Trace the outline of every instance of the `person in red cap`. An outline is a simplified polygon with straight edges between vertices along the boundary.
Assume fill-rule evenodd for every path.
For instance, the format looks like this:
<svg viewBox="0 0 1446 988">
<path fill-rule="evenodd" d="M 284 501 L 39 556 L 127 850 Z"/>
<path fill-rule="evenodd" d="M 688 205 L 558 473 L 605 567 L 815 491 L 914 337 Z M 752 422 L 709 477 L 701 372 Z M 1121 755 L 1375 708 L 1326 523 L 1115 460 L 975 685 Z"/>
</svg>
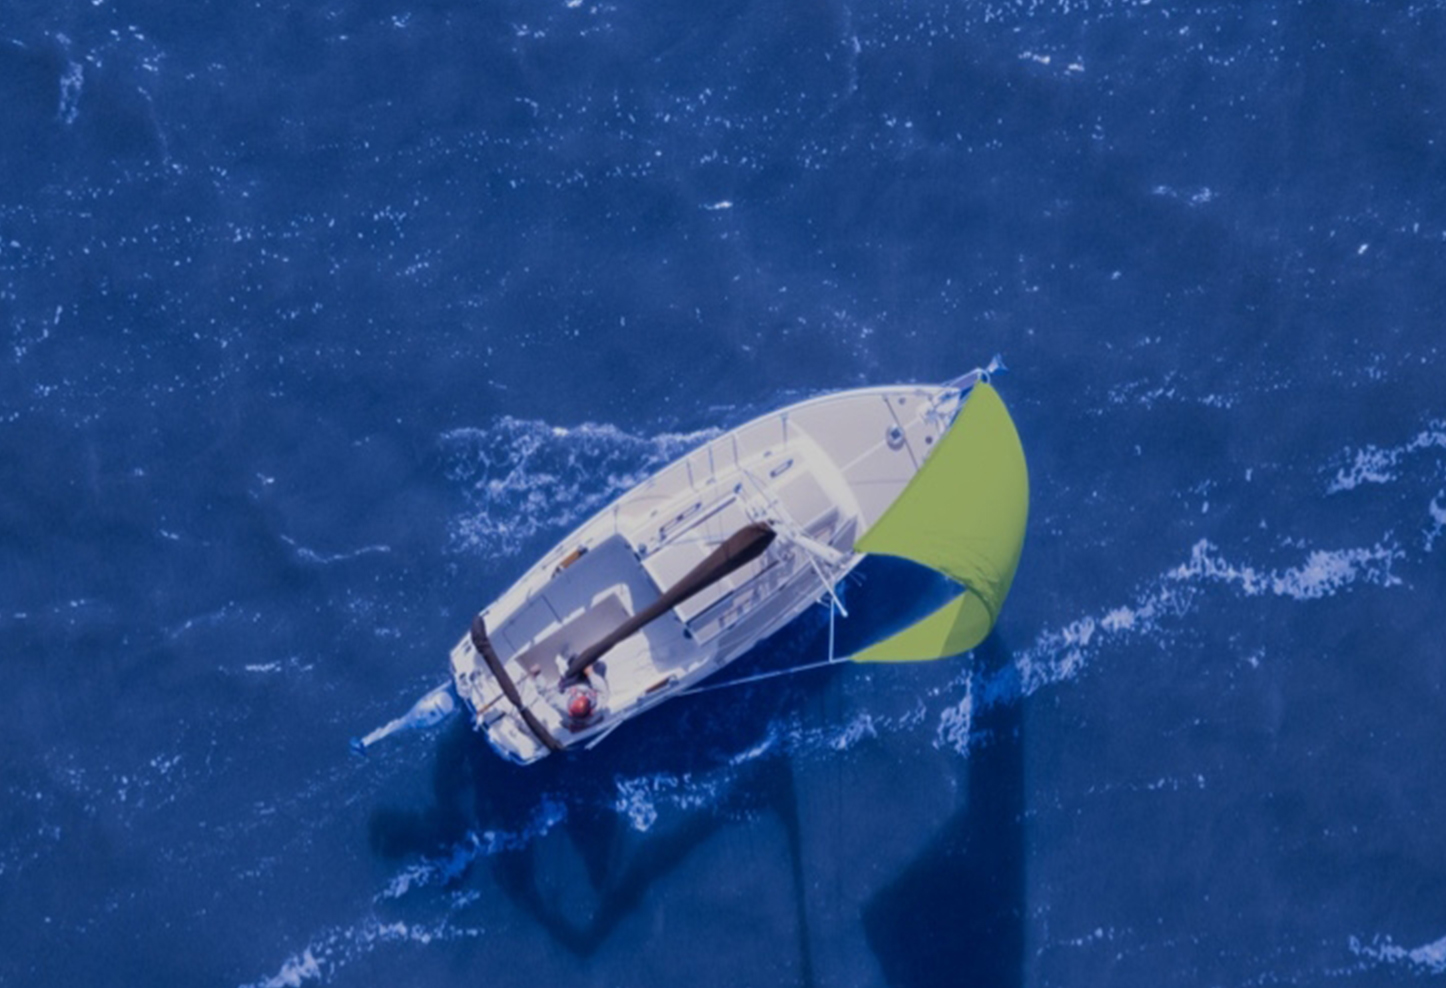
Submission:
<svg viewBox="0 0 1446 988">
<path fill-rule="evenodd" d="M 575 730 L 584 726 L 592 719 L 597 709 L 598 698 L 596 690 L 586 684 L 577 684 L 566 690 L 565 707 L 568 719 L 568 727 Z"/>
</svg>

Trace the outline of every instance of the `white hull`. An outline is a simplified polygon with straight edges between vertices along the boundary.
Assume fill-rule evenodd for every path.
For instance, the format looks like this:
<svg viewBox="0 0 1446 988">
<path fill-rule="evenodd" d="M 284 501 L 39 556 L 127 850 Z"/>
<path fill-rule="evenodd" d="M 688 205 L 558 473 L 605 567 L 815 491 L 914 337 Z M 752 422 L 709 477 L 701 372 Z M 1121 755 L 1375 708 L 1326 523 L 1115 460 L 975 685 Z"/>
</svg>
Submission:
<svg viewBox="0 0 1446 988">
<path fill-rule="evenodd" d="M 895 386 L 834 393 L 780 410 L 726 433 L 671 464 L 575 530 L 482 612 L 492 648 L 533 721 L 532 725 L 480 654 L 469 635 L 450 652 L 455 687 L 475 725 L 505 758 L 527 764 L 557 749 L 594 744 L 613 728 L 718 671 L 826 596 L 860 559 L 853 546 L 909 483 L 957 410 L 960 392 L 978 376 L 973 374 L 948 386 Z M 778 535 L 761 556 L 676 607 L 611 649 L 588 676 L 602 703 L 583 721 L 569 717 L 561 688 L 567 661 L 651 603 L 731 535 L 754 522 L 766 522 Z"/>
</svg>

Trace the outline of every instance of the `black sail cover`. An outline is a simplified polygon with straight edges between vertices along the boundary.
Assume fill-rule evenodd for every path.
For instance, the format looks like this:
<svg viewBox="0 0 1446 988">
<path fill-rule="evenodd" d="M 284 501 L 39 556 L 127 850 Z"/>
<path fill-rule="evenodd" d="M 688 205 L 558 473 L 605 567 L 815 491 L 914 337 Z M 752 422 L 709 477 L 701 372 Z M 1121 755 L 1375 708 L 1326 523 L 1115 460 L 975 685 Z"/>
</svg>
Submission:
<svg viewBox="0 0 1446 988">
<path fill-rule="evenodd" d="M 549 750 L 555 752 L 563 750 L 563 745 L 553 736 L 524 702 L 516 685 L 507 672 L 491 643 L 488 635 L 484 618 L 479 614 L 473 619 L 470 635 L 473 646 L 483 659 L 509 701 L 518 712 L 529 729 Z"/>
</svg>

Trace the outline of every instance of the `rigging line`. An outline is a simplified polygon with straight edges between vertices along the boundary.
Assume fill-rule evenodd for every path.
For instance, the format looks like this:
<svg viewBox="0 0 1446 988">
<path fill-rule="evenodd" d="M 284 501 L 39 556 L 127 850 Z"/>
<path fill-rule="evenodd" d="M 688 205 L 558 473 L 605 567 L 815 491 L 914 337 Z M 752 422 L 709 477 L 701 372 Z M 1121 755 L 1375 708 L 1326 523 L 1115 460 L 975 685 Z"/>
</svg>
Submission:
<svg viewBox="0 0 1446 988">
<path fill-rule="evenodd" d="M 716 546 L 726 540 L 726 536 L 715 536 L 706 535 L 693 536 L 678 538 L 667 541 L 663 544 L 669 547 L 679 545 L 691 544 Z"/>
<path fill-rule="evenodd" d="M 773 670 L 723 682 L 696 686 L 675 695 L 677 697 L 687 696 L 765 680 L 847 662 L 849 657 L 839 657 L 835 655 L 834 620 L 836 611 L 831 598 L 830 603 L 829 647 L 829 657 L 825 660 L 779 670 Z"/>
<path fill-rule="evenodd" d="M 803 551 L 806 559 L 836 607 L 847 618 L 848 612 L 834 590 L 833 583 L 825 574 L 819 560 L 822 555 L 829 566 L 835 566 L 850 555 L 812 538 L 797 524 L 776 495 L 766 489 L 752 471 L 745 468 L 743 472 L 760 496 L 765 499 L 768 508 L 773 511 L 776 527 L 782 528 L 786 537 Z"/>
<path fill-rule="evenodd" d="M 822 569 L 815 555 L 805 545 L 803 548 L 807 559 L 815 574 L 819 579 L 830 599 L 830 606 L 831 616 L 835 607 L 847 617 L 847 611 L 835 593 L 833 585 Z"/>
<path fill-rule="evenodd" d="M 835 620 L 837 599 L 830 591 L 829 645 L 828 650 L 829 661 L 833 662 L 835 658 Z"/>
<path fill-rule="evenodd" d="M 847 657 L 833 657 L 825 660 L 780 670 L 774 670 L 720 683 L 701 685 L 674 695 L 676 697 L 689 696 L 765 680 L 847 662 Z"/>
<path fill-rule="evenodd" d="M 605 729 L 586 743 L 585 750 L 591 750 L 599 744 L 625 722 L 625 720 L 618 720 Z"/>
</svg>

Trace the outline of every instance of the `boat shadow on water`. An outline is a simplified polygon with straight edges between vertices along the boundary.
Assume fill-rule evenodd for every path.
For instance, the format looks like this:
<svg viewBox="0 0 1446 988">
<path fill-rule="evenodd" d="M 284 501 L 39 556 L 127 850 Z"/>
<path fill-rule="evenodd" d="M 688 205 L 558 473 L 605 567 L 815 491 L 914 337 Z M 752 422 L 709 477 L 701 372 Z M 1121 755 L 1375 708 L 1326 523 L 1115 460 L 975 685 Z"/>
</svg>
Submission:
<svg viewBox="0 0 1446 988">
<path fill-rule="evenodd" d="M 957 983 L 1021 985 L 1024 937 L 1023 722 L 1020 704 L 1004 704 L 978 714 L 972 727 L 977 744 L 959 765 L 959 790 L 966 797 L 911 862 L 854 908 L 835 909 L 810 892 L 807 868 L 847 866 L 819 861 L 820 847 L 806 847 L 813 823 L 801 819 L 801 770 L 786 747 L 768 748 L 779 723 L 827 698 L 838 669 L 786 680 L 787 688 L 742 687 L 737 702 L 710 696 L 666 705 L 593 751 L 554 756 L 522 768 L 501 760 L 461 721 L 452 722 L 438 737 L 427 806 L 377 808 L 370 820 L 371 849 L 382 860 L 448 859 L 475 834 L 516 835 L 494 854 L 478 854 L 445 875 L 449 888 L 489 886 L 534 920 L 557 945 L 584 959 L 593 956 L 655 897 L 677 894 L 669 879 L 704 845 L 721 838 L 735 853 L 757 830 L 727 832 L 742 820 L 776 834 L 771 853 L 759 848 L 744 865 L 772 874 L 768 883 L 778 897 L 771 918 L 797 929 L 796 984 L 816 984 L 814 950 L 839 935 L 858 936 L 859 926 L 886 982 L 895 988 Z M 814 647 L 825 628 L 815 624 L 764 648 L 764 664 Z M 976 651 L 973 660 L 985 675 L 1011 661 L 1007 648 L 995 635 Z M 629 786 L 643 795 L 641 829 L 629 803 Z M 764 753 L 744 760 L 729 755 L 754 745 Z M 821 924 L 848 923 L 849 931 L 810 928 Z M 548 804 L 565 811 L 548 817 Z"/>
<path fill-rule="evenodd" d="M 529 915 L 562 947 L 581 957 L 591 957 L 698 848 L 741 820 L 776 819 L 787 847 L 788 881 L 796 914 L 803 983 L 812 985 L 798 805 L 792 762 L 783 751 L 740 760 L 731 753 L 755 745 L 766 748 L 778 722 L 800 706 L 800 692 L 823 691 L 835 669 L 789 682 L 789 689 L 740 688 L 733 703 L 722 695 L 667 703 L 638 725 L 627 725 L 596 750 L 565 753 L 522 767 L 502 760 L 458 718 L 438 735 L 427 806 L 384 806 L 373 811 L 368 827 L 373 854 L 386 861 L 445 860 L 477 834 L 515 835 L 502 850 L 476 856 L 447 877 L 452 886 L 489 884 Z M 812 620 L 763 649 L 765 661 L 816 643 L 826 623 Z M 555 822 L 547 821 L 549 803 L 564 811 Z M 642 805 L 631 805 L 629 792 L 642 795 Z"/>
</svg>

